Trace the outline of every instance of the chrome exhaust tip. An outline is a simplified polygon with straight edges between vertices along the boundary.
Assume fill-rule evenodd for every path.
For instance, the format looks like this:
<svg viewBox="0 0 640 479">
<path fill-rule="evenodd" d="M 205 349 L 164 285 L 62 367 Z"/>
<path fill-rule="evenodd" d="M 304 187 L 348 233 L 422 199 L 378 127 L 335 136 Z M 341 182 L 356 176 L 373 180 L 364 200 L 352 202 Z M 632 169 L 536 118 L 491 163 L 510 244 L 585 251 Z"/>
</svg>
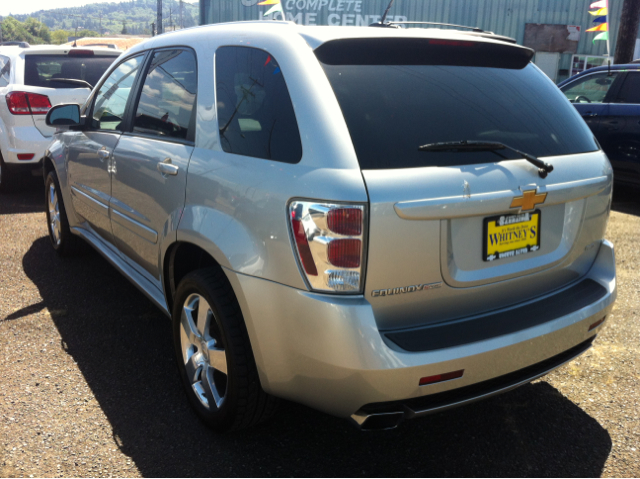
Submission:
<svg viewBox="0 0 640 479">
<path fill-rule="evenodd" d="M 350 421 L 359 429 L 363 431 L 387 430 L 395 429 L 404 418 L 404 412 L 400 411 L 377 413 L 367 413 L 362 411 L 358 411 L 350 417 Z"/>
</svg>

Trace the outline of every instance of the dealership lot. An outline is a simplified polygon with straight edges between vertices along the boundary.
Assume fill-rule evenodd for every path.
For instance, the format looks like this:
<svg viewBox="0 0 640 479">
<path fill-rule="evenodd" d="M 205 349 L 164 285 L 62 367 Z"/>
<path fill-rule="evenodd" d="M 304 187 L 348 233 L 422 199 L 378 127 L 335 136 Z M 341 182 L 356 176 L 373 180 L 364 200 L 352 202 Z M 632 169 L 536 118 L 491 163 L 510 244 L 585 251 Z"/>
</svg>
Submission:
<svg viewBox="0 0 640 479">
<path fill-rule="evenodd" d="M 580 358 L 543 379 L 502 396 L 420 420 L 405 422 L 394 432 L 361 433 L 343 421 L 292 403 L 283 403 L 275 420 L 254 430 L 219 436 L 207 430 L 187 406 L 174 363 L 169 322 L 141 293 L 96 253 L 64 261 L 55 256 L 47 237 L 42 190 L 35 180 L 23 193 L 0 196 L 0 477 L 27 476 L 276 476 L 305 475 L 350 476 L 640 476 L 639 366 L 640 252 L 637 245 L 640 228 L 640 205 L 633 191 L 617 192 L 607 236 L 616 246 L 619 288 L 617 304 L 593 348 Z"/>
</svg>

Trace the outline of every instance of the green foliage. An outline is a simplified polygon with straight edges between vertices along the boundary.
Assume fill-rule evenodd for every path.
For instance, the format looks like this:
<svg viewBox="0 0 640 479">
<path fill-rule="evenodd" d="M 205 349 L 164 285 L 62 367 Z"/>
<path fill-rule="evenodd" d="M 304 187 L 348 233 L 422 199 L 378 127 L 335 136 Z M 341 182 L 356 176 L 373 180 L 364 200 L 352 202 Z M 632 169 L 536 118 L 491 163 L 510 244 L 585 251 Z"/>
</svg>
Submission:
<svg viewBox="0 0 640 479">
<path fill-rule="evenodd" d="M 88 30 L 109 35 L 120 34 L 123 30 L 125 23 L 128 34 L 150 34 L 150 24 L 156 21 L 157 0 L 130 0 L 119 3 L 95 3 L 76 8 L 60 8 L 40 11 L 30 14 L 42 22 L 52 31 L 64 30 L 74 32 L 78 23 L 80 37 L 80 30 Z M 165 29 L 169 22 L 176 26 L 180 26 L 180 11 L 179 0 L 163 0 L 163 13 Z M 197 25 L 199 20 L 199 11 L 197 3 L 189 3 L 183 2 L 183 24 L 185 28 Z M 29 15 L 16 15 L 15 18 L 22 21 L 26 21 Z M 51 42 L 56 43 L 60 38 L 51 36 Z"/>
<path fill-rule="evenodd" d="M 51 43 L 56 44 L 62 44 L 67 42 L 69 36 L 72 36 L 73 32 L 60 29 L 58 30 L 54 30 L 51 34 Z"/>
<path fill-rule="evenodd" d="M 50 29 L 43 23 L 34 18 L 28 17 L 24 23 L 11 16 L 4 18 L 1 25 L 2 31 L 2 37 L 3 41 L 25 41 L 34 44 L 50 43 Z"/>
</svg>

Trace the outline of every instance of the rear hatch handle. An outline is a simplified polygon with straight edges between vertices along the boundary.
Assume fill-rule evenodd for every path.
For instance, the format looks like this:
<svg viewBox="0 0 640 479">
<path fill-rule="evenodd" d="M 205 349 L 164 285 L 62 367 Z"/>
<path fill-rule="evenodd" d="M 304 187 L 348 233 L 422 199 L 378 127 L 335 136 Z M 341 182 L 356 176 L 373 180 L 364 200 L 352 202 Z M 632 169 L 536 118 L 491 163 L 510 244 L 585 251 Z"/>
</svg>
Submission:
<svg viewBox="0 0 640 479">
<path fill-rule="evenodd" d="M 516 190 L 505 190 L 493 192 L 474 194 L 471 199 L 468 195 L 451 196 L 399 202 L 393 205 L 398 217 L 408 220 L 430 220 L 456 218 L 485 215 L 503 211 L 509 211 L 514 198 L 522 196 L 524 191 L 533 189 L 539 194 L 546 194 L 545 206 L 569 202 L 592 196 L 604 190 L 610 182 L 610 176 L 601 176 L 593 178 L 573 181 L 543 186 L 529 185 Z"/>
</svg>

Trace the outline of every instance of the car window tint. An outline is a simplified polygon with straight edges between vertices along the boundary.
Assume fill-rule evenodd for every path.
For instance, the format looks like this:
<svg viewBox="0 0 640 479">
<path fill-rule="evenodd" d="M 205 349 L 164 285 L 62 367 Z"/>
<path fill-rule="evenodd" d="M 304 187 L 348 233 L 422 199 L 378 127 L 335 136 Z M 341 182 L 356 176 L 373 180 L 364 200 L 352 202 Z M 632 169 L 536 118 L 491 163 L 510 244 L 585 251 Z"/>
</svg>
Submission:
<svg viewBox="0 0 640 479">
<path fill-rule="evenodd" d="M 104 73 L 117 57 L 113 56 L 76 55 L 70 56 L 62 55 L 28 54 L 25 58 L 25 66 L 24 85 L 53 88 L 80 88 L 84 86 L 61 80 L 82 80 L 94 87 Z"/>
<path fill-rule="evenodd" d="M 636 104 L 640 104 L 640 72 L 637 73 L 633 72 L 629 72 L 623 83 L 616 99 L 616 103 Z"/>
<path fill-rule="evenodd" d="M 602 103 L 606 95 L 619 74 L 618 72 L 613 72 L 610 76 L 608 72 L 603 72 L 589 75 L 563 86 L 562 91 L 569 100 L 574 103 Z"/>
<path fill-rule="evenodd" d="M 419 146 L 438 142 L 463 141 L 501 142 L 526 153 L 543 157 L 581 153 L 598 150 L 592 134 L 575 109 L 568 103 L 554 84 L 532 64 L 520 69 L 443 65 L 332 65 L 322 64 L 342 110 L 362 169 L 382 169 L 481 164 L 522 157 L 512 151 L 420 151 Z"/>
<path fill-rule="evenodd" d="M 104 130 L 122 130 L 124 117 L 127 101 L 130 95 L 132 86 L 143 62 L 143 56 L 138 56 L 128 60 L 117 67 L 109 76 L 102 85 L 96 97 L 92 114 L 92 119 L 91 124 L 92 128 Z"/>
<path fill-rule="evenodd" d="M 133 128 L 134 132 L 169 138 L 188 139 L 188 133 L 196 98 L 197 84 L 196 60 L 194 54 L 189 50 L 172 49 L 159 51 L 154 54 L 142 89 L 135 116 Z"/>
<path fill-rule="evenodd" d="M 262 50 L 246 47 L 220 47 L 216 54 L 216 93 L 218 118 L 221 144 L 224 152 L 296 164 L 302 157 L 302 148 L 298 127 L 289 93 L 279 64 L 270 54 Z"/>
<path fill-rule="evenodd" d="M 0 87 L 4 87 L 8 85 L 10 81 L 10 73 L 11 63 L 9 58 L 5 56 L 0 56 Z"/>
</svg>

